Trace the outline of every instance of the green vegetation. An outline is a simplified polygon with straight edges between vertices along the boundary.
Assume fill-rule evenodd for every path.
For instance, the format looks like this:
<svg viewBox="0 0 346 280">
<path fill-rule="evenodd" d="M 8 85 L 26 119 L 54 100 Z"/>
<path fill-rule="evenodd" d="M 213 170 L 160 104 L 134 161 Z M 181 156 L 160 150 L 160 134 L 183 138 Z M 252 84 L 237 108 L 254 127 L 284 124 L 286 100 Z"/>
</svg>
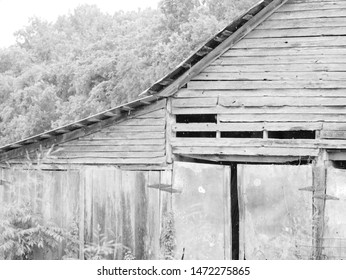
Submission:
<svg viewBox="0 0 346 280">
<path fill-rule="evenodd" d="M 226 25 L 238 14 L 254 4 L 257 0 L 161 0 L 158 9 L 150 9 L 127 12 L 120 11 L 112 15 L 102 13 L 95 5 L 84 5 L 75 9 L 73 13 L 61 16 L 53 23 L 37 18 L 32 18 L 27 26 L 15 33 L 17 44 L 0 50 L 0 146 L 68 123 L 134 99 L 142 91 L 177 65 L 210 36 Z"/>
</svg>

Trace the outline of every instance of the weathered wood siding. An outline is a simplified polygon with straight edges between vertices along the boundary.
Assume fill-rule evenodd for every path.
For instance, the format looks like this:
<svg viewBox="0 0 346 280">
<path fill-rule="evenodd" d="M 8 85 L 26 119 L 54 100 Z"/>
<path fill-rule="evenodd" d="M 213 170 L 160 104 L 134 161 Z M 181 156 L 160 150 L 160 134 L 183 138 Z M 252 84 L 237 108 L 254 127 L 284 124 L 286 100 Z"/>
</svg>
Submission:
<svg viewBox="0 0 346 280">
<path fill-rule="evenodd" d="M 198 131 L 203 132 L 217 132 L 216 137 L 221 139 L 185 138 L 175 138 L 173 142 L 173 152 L 179 154 L 217 154 L 285 156 L 316 156 L 318 147 L 331 148 L 345 148 L 346 142 L 339 140 L 346 139 L 346 7 L 346 0 L 313 1 L 291 0 L 286 3 L 243 39 L 204 69 L 187 84 L 187 89 L 182 89 L 173 97 L 172 110 L 173 115 L 208 114 L 217 114 L 216 123 L 176 123 L 173 127 L 174 132 Z M 222 139 L 219 133 L 230 131 L 294 131 L 316 131 L 316 139 L 299 140 L 267 139 L 267 133 L 262 134 L 264 139 Z"/>
<path fill-rule="evenodd" d="M 113 167 L 90 167 L 79 170 L 51 171 L 37 170 L 0 169 L 0 218 L 3 212 L 1 207 L 8 203 L 12 204 L 30 201 L 35 212 L 41 213 L 46 222 L 51 221 L 61 227 L 69 229 L 75 222 L 79 230 L 79 237 L 81 249 L 87 244 L 99 245 L 103 237 L 116 242 L 118 248 L 113 255 L 107 256 L 111 259 L 122 259 L 127 251 L 131 252 L 136 259 L 157 259 L 161 257 L 160 244 L 160 237 L 162 229 L 162 219 L 171 209 L 171 194 L 166 191 L 151 187 L 160 184 L 171 184 L 171 171 L 137 171 L 123 170 Z M 64 255 L 64 246 L 61 246 L 57 252 L 35 256 L 39 259 L 58 259 Z M 82 250 L 80 250 L 80 257 L 83 257 Z"/>
<path fill-rule="evenodd" d="M 41 160 L 41 162 L 53 164 L 133 164 L 163 165 L 166 161 L 165 142 L 165 116 L 166 100 L 162 100 L 132 112 L 128 112 L 128 116 L 124 119 L 120 120 L 100 129 L 96 132 L 87 135 L 71 141 L 65 142 L 39 152 Z M 37 161 L 37 151 L 29 153 L 33 161 Z M 22 162 L 24 158 L 18 158 L 8 161 L 12 163 Z"/>
</svg>

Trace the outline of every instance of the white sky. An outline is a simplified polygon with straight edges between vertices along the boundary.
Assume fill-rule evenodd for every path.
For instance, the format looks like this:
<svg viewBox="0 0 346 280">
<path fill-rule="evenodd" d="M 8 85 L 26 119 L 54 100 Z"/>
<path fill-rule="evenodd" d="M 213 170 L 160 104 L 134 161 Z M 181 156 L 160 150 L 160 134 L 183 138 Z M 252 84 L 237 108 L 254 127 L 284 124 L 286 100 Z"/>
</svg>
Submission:
<svg viewBox="0 0 346 280">
<path fill-rule="evenodd" d="M 96 4 L 103 12 L 107 12 L 112 15 L 117 10 L 136 10 L 139 8 L 144 8 L 149 7 L 156 8 L 159 0 L 0 0 L 0 47 L 6 47 L 14 43 L 15 41 L 13 33 L 27 24 L 30 17 L 35 16 L 53 22 L 60 15 L 66 14 L 73 11 L 78 5 L 85 4 Z"/>
</svg>

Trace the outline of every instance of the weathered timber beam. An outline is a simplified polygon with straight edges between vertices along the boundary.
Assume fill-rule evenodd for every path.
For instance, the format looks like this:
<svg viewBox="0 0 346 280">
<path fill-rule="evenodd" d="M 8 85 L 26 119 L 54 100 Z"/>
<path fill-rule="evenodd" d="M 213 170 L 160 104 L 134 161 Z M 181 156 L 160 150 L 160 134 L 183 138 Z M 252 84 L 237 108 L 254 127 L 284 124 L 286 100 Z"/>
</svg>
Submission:
<svg viewBox="0 0 346 280">
<path fill-rule="evenodd" d="M 314 160 L 312 168 L 313 174 L 313 216 L 312 227 L 313 231 L 312 242 L 313 247 L 312 258 L 317 260 L 322 258 L 323 235 L 324 227 L 325 203 L 325 199 L 320 199 L 326 195 L 326 188 L 327 166 L 327 153 L 325 150 L 321 150 L 319 156 Z"/>
</svg>

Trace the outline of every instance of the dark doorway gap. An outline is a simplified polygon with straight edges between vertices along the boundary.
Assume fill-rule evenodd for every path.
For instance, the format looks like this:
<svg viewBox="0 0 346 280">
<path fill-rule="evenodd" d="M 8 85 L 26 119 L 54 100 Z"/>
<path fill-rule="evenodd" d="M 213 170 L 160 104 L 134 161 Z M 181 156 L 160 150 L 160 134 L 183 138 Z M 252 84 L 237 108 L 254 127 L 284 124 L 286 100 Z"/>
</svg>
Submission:
<svg viewBox="0 0 346 280">
<path fill-rule="evenodd" d="M 230 164 L 231 172 L 231 213 L 232 237 L 232 259 L 234 260 L 238 260 L 239 258 L 239 214 L 238 193 L 237 171 L 237 164 L 233 163 Z"/>
</svg>

